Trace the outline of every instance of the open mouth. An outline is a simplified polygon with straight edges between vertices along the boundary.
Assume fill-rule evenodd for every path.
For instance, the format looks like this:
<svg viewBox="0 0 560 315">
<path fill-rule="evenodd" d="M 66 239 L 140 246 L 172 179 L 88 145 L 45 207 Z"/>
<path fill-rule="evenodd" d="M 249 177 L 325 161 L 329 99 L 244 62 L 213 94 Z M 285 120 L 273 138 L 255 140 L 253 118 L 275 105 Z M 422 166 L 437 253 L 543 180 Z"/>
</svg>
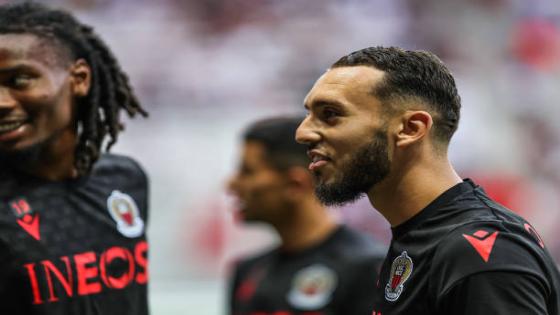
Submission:
<svg viewBox="0 0 560 315">
<path fill-rule="evenodd" d="M 22 126 L 25 122 L 26 121 L 15 121 L 11 122 L 0 122 L 0 133 L 7 133 L 15 130 Z"/>
<path fill-rule="evenodd" d="M 317 152 L 311 151 L 308 154 L 312 161 L 309 165 L 309 170 L 314 171 L 328 163 L 331 160 L 326 156 Z"/>
</svg>

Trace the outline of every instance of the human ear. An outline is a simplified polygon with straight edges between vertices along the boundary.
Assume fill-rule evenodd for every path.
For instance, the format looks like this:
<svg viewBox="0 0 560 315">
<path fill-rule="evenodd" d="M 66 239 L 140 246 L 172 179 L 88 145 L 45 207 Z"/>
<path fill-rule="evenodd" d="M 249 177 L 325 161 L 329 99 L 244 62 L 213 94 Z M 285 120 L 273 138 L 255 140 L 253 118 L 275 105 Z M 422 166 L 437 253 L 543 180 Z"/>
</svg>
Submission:
<svg viewBox="0 0 560 315">
<path fill-rule="evenodd" d="M 83 97 L 87 95 L 89 91 L 91 84 L 91 69 L 87 62 L 83 59 L 78 59 L 71 67 L 70 71 L 71 85 L 72 92 L 75 96 L 79 97 Z"/>
<path fill-rule="evenodd" d="M 397 135 L 396 146 L 398 147 L 402 147 L 410 145 L 416 143 L 426 137 L 429 133 L 433 125 L 433 120 L 431 114 L 425 111 L 405 111 L 401 118 L 400 127 Z"/>
</svg>

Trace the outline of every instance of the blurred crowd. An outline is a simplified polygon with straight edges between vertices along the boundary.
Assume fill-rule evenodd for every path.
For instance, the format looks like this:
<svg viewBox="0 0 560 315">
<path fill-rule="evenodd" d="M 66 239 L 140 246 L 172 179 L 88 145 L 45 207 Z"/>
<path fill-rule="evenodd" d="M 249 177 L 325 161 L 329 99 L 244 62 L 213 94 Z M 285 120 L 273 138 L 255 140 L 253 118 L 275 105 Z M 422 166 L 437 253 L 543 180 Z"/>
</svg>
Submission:
<svg viewBox="0 0 560 315">
<path fill-rule="evenodd" d="M 553 255 L 560 261 L 560 148 L 560 10 L 559 0 L 311 0 L 305 1 L 287 0 L 134 0 L 50 0 L 45 2 L 71 10 L 101 33 L 121 61 L 151 118 L 131 125 L 114 151 L 129 153 L 141 160 L 152 178 L 151 220 L 150 225 L 152 275 L 155 285 L 169 281 L 189 281 L 193 279 L 222 279 L 227 272 L 227 262 L 236 256 L 275 242 L 268 230 L 242 228 L 235 225 L 224 184 L 234 170 L 239 133 L 246 124 L 254 119 L 276 114 L 303 113 L 302 100 L 313 83 L 338 57 L 367 46 L 391 45 L 432 51 L 442 58 L 454 73 L 463 102 L 461 123 L 450 150 L 452 160 L 462 176 L 474 178 L 496 199 L 529 219 L 541 234 Z M 390 231 L 384 220 L 364 201 L 335 211 L 349 224 L 370 232 L 382 241 L 389 241 Z"/>
</svg>

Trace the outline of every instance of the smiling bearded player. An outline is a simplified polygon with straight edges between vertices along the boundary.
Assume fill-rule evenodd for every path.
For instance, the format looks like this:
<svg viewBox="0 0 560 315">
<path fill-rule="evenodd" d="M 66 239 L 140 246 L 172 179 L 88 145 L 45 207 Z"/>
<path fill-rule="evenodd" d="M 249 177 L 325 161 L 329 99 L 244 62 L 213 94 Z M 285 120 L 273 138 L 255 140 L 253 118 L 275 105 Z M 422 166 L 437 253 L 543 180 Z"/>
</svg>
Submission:
<svg viewBox="0 0 560 315">
<path fill-rule="evenodd" d="M 78 314 L 82 315 L 97 314 L 139 315 L 148 314 L 147 297 L 147 245 L 144 233 L 147 213 L 147 178 L 137 164 L 129 158 L 101 153 L 104 141 L 109 140 L 107 148 L 114 144 L 121 129 L 119 114 L 124 109 L 131 117 L 138 113 L 145 115 L 112 53 L 90 27 L 82 24 L 68 13 L 49 9 L 40 5 L 27 3 L 0 7 L 0 248 L 0 314 Z"/>
<path fill-rule="evenodd" d="M 482 189 L 470 180 L 461 180 L 446 157 L 449 142 L 458 125 L 460 101 L 453 77 L 443 63 L 433 54 L 420 51 L 407 51 L 397 48 L 372 47 L 355 52 L 340 59 L 317 81 L 304 101 L 309 114 L 297 129 L 297 141 L 309 145 L 310 167 L 317 180 L 316 194 L 325 204 L 341 204 L 366 193 L 372 204 L 391 224 L 393 236 L 388 255 L 383 265 L 373 301 L 373 315 L 415 314 L 451 314 L 455 315 L 494 314 L 559 314 L 559 273 L 544 244 L 532 226 L 526 221 L 489 198 Z"/>
</svg>

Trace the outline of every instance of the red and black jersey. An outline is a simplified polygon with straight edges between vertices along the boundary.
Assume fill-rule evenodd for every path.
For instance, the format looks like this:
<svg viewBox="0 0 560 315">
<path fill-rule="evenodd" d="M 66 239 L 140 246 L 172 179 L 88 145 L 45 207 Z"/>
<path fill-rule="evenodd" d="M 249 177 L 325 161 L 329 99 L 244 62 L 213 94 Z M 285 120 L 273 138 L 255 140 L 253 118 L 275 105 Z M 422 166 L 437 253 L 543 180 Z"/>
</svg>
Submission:
<svg viewBox="0 0 560 315">
<path fill-rule="evenodd" d="M 311 248 L 295 253 L 287 253 L 277 248 L 259 256 L 245 260 L 237 265 L 231 285 L 230 306 L 230 314 L 235 315 L 351 315 L 371 315 L 373 291 L 375 287 L 377 274 L 387 250 L 382 248 L 370 238 L 342 225 L 323 242 Z"/>
<path fill-rule="evenodd" d="M 557 267 L 534 228 L 525 220 L 490 199 L 481 188 L 468 179 L 445 192 L 414 217 L 393 229 L 393 237 L 387 257 L 383 265 L 375 295 L 373 315 L 416 314 L 452 314 L 457 315 L 490 314 L 494 315 L 527 314 L 560 314 L 560 276 Z"/>
<path fill-rule="evenodd" d="M 2 178 L 0 185 L 0 314 L 51 315 L 65 314 L 96 315 L 148 315 L 147 294 L 148 270 L 148 247 L 145 236 L 148 206 L 147 195 L 147 179 L 141 168 L 129 158 L 108 154 L 102 156 L 89 175 L 75 180 L 51 182 L 21 174 L 15 174 L 10 170 L 1 170 Z"/>
</svg>

